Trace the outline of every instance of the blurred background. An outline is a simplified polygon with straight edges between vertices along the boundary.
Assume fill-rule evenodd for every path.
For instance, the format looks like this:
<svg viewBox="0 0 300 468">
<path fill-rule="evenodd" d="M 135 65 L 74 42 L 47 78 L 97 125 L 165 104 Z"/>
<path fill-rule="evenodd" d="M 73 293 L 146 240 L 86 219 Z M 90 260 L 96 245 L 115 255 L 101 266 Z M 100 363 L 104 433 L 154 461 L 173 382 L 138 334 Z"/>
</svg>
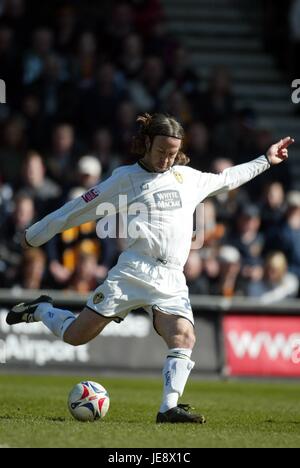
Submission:
<svg viewBox="0 0 300 468">
<path fill-rule="evenodd" d="M 23 231 L 40 218 L 109 176 L 118 165 L 135 163 L 136 159 L 130 152 L 131 140 L 136 131 L 136 116 L 143 112 L 168 112 L 177 118 L 186 130 L 185 150 L 191 159 L 191 166 L 202 171 L 220 172 L 233 165 L 248 161 L 264 153 L 271 144 L 288 134 L 296 139 L 288 162 L 272 169 L 245 186 L 207 201 L 205 205 L 205 245 L 200 251 L 192 251 L 184 271 L 192 295 L 255 298 L 256 303 L 273 304 L 285 299 L 299 297 L 300 262 L 300 165 L 299 150 L 300 106 L 292 103 L 292 81 L 300 77 L 300 0 L 277 2 L 269 0 L 182 0 L 70 1 L 0 0 L 0 78 L 6 81 L 7 103 L 0 106 L 0 286 L 18 295 L 24 290 L 49 289 L 87 293 L 105 280 L 108 271 L 115 263 L 123 246 L 116 239 L 98 240 L 93 222 L 64 232 L 40 249 L 22 251 L 20 241 Z"/>
</svg>

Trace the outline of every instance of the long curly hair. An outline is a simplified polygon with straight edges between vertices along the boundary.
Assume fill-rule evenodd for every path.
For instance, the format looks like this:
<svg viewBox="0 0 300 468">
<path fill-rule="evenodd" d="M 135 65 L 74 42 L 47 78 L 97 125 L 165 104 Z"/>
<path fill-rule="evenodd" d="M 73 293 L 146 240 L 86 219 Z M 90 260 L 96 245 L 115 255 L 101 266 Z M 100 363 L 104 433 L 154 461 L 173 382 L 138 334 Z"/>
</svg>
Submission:
<svg viewBox="0 0 300 468">
<path fill-rule="evenodd" d="M 184 137 L 184 130 L 180 123 L 174 118 L 166 114 L 157 113 L 152 115 L 146 113 L 137 117 L 137 121 L 140 126 L 137 136 L 133 137 L 133 140 L 131 150 L 132 153 L 141 157 L 145 156 L 147 151 L 146 140 L 149 136 L 151 147 L 155 136 L 164 136 L 177 138 L 182 140 L 181 146 L 175 160 L 175 165 L 186 165 L 191 161 L 182 150 Z"/>
</svg>

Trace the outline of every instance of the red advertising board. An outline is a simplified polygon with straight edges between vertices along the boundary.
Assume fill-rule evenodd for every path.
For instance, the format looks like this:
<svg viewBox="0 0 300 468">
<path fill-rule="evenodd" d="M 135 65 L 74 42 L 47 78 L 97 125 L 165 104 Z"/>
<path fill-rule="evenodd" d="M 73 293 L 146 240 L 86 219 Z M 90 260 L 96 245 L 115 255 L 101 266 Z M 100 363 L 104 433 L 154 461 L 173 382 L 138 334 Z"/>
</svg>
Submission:
<svg viewBox="0 0 300 468">
<path fill-rule="evenodd" d="M 225 340 L 226 364 L 226 368 L 228 375 L 237 376 L 273 376 L 300 377 L 300 317 L 254 316 L 229 315 L 223 318 L 223 328 Z"/>
</svg>

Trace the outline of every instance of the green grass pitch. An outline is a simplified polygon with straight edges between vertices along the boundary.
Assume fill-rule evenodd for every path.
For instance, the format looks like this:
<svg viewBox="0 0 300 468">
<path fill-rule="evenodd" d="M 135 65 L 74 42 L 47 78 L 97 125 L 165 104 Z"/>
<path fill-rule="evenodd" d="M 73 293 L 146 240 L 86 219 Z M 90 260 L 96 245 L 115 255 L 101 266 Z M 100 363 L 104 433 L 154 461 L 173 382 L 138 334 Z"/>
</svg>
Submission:
<svg viewBox="0 0 300 468">
<path fill-rule="evenodd" d="M 111 378 L 96 376 L 75 377 L 33 376 L 14 376 L 0 375 L 0 448 L 9 447 L 60 447 L 161 448 L 220 447 L 300 447 L 300 382 L 271 383 L 206 381 L 190 380 L 182 402 L 190 403 L 207 417 L 207 425 L 156 425 L 154 421 L 161 397 L 161 379 Z M 74 384 L 87 379 L 98 381 L 110 391 L 111 407 L 108 414 L 103 420 L 92 423 L 79 423 L 71 418 L 66 405 L 67 395 Z"/>
</svg>

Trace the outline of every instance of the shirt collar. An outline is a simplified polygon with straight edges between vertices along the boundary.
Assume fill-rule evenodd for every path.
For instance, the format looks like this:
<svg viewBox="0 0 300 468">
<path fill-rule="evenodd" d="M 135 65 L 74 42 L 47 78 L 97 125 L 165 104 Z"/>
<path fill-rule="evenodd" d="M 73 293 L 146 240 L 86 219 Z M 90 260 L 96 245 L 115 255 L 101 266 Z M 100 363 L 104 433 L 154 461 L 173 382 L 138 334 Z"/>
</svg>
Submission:
<svg viewBox="0 0 300 468">
<path fill-rule="evenodd" d="M 147 168 L 145 164 L 144 164 L 142 160 L 138 160 L 138 165 L 143 169 L 149 173 L 154 173 L 154 172 Z"/>
<path fill-rule="evenodd" d="M 144 170 L 149 173 L 154 174 L 161 174 L 168 173 L 172 168 L 172 167 L 168 170 L 162 173 L 158 172 L 152 171 L 146 166 L 142 160 L 138 160 L 137 164 Z"/>
</svg>

